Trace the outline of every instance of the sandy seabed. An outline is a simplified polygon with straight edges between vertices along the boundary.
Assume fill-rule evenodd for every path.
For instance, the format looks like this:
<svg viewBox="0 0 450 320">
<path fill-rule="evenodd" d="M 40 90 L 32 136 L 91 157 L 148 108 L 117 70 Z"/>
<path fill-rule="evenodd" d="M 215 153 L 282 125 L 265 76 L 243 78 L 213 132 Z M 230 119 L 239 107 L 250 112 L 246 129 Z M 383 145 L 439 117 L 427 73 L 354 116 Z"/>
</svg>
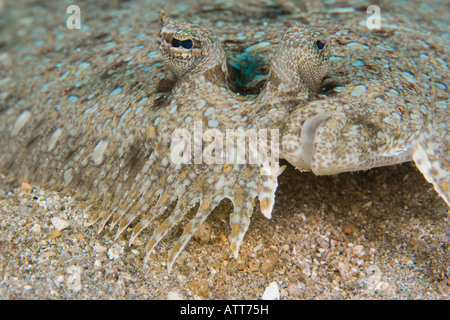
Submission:
<svg viewBox="0 0 450 320">
<path fill-rule="evenodd" d="M 4 299 L 260 299 L 271 283 L 276 282 L 281 299 L 448 299 L 450 294 L 449 271 L 450 260 L 448 244 L 450 215 L 447 206 L 411 163 L 364 172 L 325 177 L 299 172 L 290 167 L 280 176 L 273 218 L 268 221 L 256 207 L 237 260 L 233 258 L 228 244 L 230 203 L 225 201 L 211 214 L 197 239 L 191 240 L 174 265 L 172 273 L 168 274 L 165 260 L 171 244 L 182 231 L 182 226 L 176 228 L 157 248 L 148 265 L 143 265 L 145 242 L 151 233 L 144 233 L 129 247 L 127 239 L 131 233 L 131 227 L 124 237 L 114 241 L 115 232 L 104 231 L 98 236 L 96 227 L 85 227 L 86 218 L 74 199 L 24 185 L 12 186 L 3 180 L 0 187 L 0 296 Z"/>
</svg>

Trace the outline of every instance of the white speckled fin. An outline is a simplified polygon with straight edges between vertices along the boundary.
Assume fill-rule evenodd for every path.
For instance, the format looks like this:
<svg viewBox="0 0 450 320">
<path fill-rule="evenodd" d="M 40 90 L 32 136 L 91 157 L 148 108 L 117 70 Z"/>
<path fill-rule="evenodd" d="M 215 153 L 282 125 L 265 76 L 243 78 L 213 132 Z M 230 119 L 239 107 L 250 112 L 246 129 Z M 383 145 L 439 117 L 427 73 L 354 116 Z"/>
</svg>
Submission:
<svg viewBox="0 0 450 320">
<path fill-rule="evenodd" d="M 144 217 L 140 218 L 140 219 L 136 226 L 134 227 L 132 235 L 129 242 L 131 244 L 134 240 L 143 230 L 147 228 L 154 219 L 156 217 L 160 214 L 160 210 L 159 212 L 157 208 L 155 210 L 154 206 L 153 208 L 149 209 L 149 211 Z"/>
<path fill-rule="evenodd" d="M 234 206 L 234 211 L 230 216 L 231 234 L 229 237 L 231 249 L 235 258 L 238 257 L 239 248 L 241 243 L 250 223 L 250 218 L 253 212 L 255 204 L 254 200 L 258 194 L 258 186 L 259 182 L 254 181 L 255 174 L 259 172 L 259 168 L 256 167 L 252 169 L 248 166 L 241 174 L 241 179 L 232 187 L 232 195 L 230 198 Z M 257 178 L 260 175 L 256 175 Z"/>
<path fill-rule="evenodd" d="M 230 243 L 230 247 L 232 251 L 235 258 L 237 259 L 239 254 L 239 249 L 245 234 L 248 229 L 250 223 L 250 219 L 253 212 L 254 206 L 254 201 L 246 203 L 239 208 L 235 208 L 234 212 L 230 215 L 230 219 L 231 229 L 232 229 L 231 234 L 229 238 Z"/>
<path fill-rule="evenodd" d="M 93 211 L 94 203 L 91 203 L 89 204 L 82 210 L 86 213 L 90 213 L 89 221 L 86 221 L 85 224 L 87 226 L 91 226 L 98 222 L 100 220 L 101 216 L 100 212 L 98 211 Z"/>
<path fill-rule="evenodd" d="M 193 219 L 189 221 L 185 228 L 181 237 L 177 241 L 169 252 L 168 261 L 168 271 L 170 274 L 173 264 L 180 253 L 183 250 L 187 243 L 189 241 L 200 226 L 206 219 L 214 208 L 217 206 L 220 201 L 211 200 L 206 196 L 201 203 L 198 211 Z"/>
<path fill-rule="evenodd" d="M 147 214 L 139 219 L 139 223 L 134 227 L 132 236 L 129 242 L 131 244 L 138 234 L 143 230 L 148 227 L 153 220 L 164 212 L 167 207 L 177 199 L 176 192 L 172 192 L 171 188 L 169 188 L 162 193 L 161 188 L 157 193 L 149 192 L 141 197 L 137 203 L 130 209 L 130 211 L 120 222 L 116 236 L 116 238 L 127 228 L 129 224 L 144 213 L 147 212 Z M 148 204 L 150 202 L 155 198 L 155 194 L 159 196 L 156 202 L 153 206 Z"/>
<path fill-rule="evenodd" d="M 175 201 L 177 197 L 174 193 L 165 192 L 160 195 L 157 202 L 150 210 L 153 213 L 150 219 L 149 223 L 156 217 L 164 212 L 168 205 Z M 142 212 L 140 204 L 141 201 L 138 201 L 130 210 L 128 214 L 121 220 L 117 231 L 116 240 L 120 235 L 128 226 L 132 221 L 139 216 Z"/>
<path fill-rule="evenodd" d="M 450 199 L 450 161 L 449 156 L 450 134 L 444 130 L 444 134 L 439 136 L 439 131 L 435 131 L 433 135 L 420 143 L 415 149 L 413 154 L 413 158 L 418 168 L 426 178 L 428 182 L 432 183 L 435 189 L 448 205 L 450 206 L 449 197 Z"/>
<path fill-rule="evenodd" d="M 100 214 L 97 212 L 95 212 L 85 224 L 85 226 L 89 227 L 95 224 L 100 218 Z M 90 212 L 89 209 L 85 210 L 86 212 Z"/>
<path fill-rule="evenodd" d="M 135 218 L 139 216 L 140 212 L 140 211 L 135 210 L 131 210 L 125 217 L 121 219 L 119 224 L 118 229 L 116 233 L 115 239 L 118 239 L 119 237 L 128 226 Z M 113 224 L 111 224 L 111 228 L 113 228 Z"/>
<path fill-rule="evenodd" d="M 211 166 L 203 169 L 201 174 L 197 176 L 196 180 L 183 186 L 183 192 L 178 191 L 174 194 L 183 194 L 173 211 L 165 221 L 160 226 L 155 229 L 152 237 L 149 241 L 145 249 L 146 253 L 145 263 L 147 262 L 153 249 L 159 242 L 184 216 L 188 210 L 197 203 L 199 203 L 199 208 L 195 216 L 186 226 L 183 234 L 175 243 L 169 253 L 168 262 L 168 266 L 169 272 L 179 254 L 196 231 L 222 199 L 229 198 L 232 202 L 236 211 L 231 216 L 230 220 L 232 231 L 230 238 L 231 248 L 235 256 L 237 257 L 239 246 L 249 225 L 255 202 L 254 200 L 258 194 L 259 167 L 255 166 L 248 167 L 237 165 L 224 165 L 223 167 Z M 145 228 L 149 225 L 151 219 L 149 214 L 136 225 L 130 240 L 131 241 Z M 194 196 L 191 192 L 198 189 L 202 189 L 202 197 Z M 151 210 L 159 210 L 157 203 Z M 215 187 L 204 189 L 208 184 Z M 217 174 L 219 169 L 222 174 Z M 195 194 L 200 194 L 200 192 L 195 192 Z"/>
<path fill-rule="evenodd" d="M 278 162 L 276 162 L 274 167 L 270 170 L 275 170 L 278 172 L 275 174 L 271 174 L 267 175 L 262 173 L 258 187 L 258 199 L 259 197 L 261 211 L 264 216 L 269 219 L 271 218 L 272 211 L 275 201 L 275 193 L 278 186 L 278 182 L 277 179 L 280 174 L 285 170 L 286 166 L 279 167 Z"/>
<path fill-rule="evenodd" d="M 150 254 L 153 249 L 166 234 L 182 219 L 186 212 L 190 207 L 189 201 L 189 197 L 185 196 L 178 200 L 177 204 L 172 213 L 164 222 L 155 229 L 151 238 L 147 244 L 145 251 L 146 253 L 145 263 L 148 261 Z M 146 221 L 141 220 L 138 225 L 134 228 L 133 233 L 130 239 L 130 244 L 135 239 L 137 235 L 149 225 L 151 221 L 151 218 Z M 152 208 L 152 210 L 158 210 L 158 208 Z"/>
<path fill-rule="evenodd" d="M 98 229 L 98 233 L 100 234 L 104 228 L 106 224 L 114 213 L 114 211 L 112 210 L 106 210 L 101 213 L 100 218 L 99 216 L 100 221 Z"/>
</svg>

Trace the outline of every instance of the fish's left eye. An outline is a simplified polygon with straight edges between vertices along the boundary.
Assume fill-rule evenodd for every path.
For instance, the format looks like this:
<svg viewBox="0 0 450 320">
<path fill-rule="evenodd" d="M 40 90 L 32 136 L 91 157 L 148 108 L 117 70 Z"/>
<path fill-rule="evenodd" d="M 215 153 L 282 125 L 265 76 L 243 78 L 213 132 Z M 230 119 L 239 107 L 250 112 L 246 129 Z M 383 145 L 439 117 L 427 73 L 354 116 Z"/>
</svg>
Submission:
<svg viewBox="0 0 450 320">
<path fill-rule="evenodd" d="M 320 50 L 321 50 L 325 47 L 326 43 L 325 41 L 321 40 L 316 40 L 315 45 L 316 43 L 316 47 Z"/>
</svg>

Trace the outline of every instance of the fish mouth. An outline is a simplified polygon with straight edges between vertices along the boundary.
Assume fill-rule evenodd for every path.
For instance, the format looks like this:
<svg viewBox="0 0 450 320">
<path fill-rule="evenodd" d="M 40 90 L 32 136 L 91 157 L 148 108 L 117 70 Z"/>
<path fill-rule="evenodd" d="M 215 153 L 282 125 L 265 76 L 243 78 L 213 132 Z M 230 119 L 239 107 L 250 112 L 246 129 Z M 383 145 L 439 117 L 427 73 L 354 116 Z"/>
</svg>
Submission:
<svg viewBox="0 0 450 320">
<path fill-rule="evenodd" d="M 311 170 L 314 151 L 314 142 L 316 131 L 321 124 L 332 116 L 332 113 L 324 113 L 310 118 L 302 125 L 300 136 L 288 136 L 283 137 L 283 145 L 280 152 L 280 158 L 284 159 L 301 171 L 307 171 Z"/>
<path fill-rule="evenodd" d="M 327 141 L 316 141 L 316 134 L 319 127 L 332 116 L 336 115 L 335 111 L 314 116 L 305 121 L 298 134 L 293 133 L 283 136 L 282 147 L 280 151 L 280 158 L 284 159 L 301 171 L 312 171 L 317 175 L 325 175 L 336 174 L 344 172 L 357 171 L 378 167 L 390 165 L 411 161 L 413 157 L 413 153 L 416 148 L 418 143 L 409 144 L 395 148 L 389 149 L 389 151 L 384 153 L 368 154 L 361 154 L 359 159 L 353 162 L 349 162 L 343 165 L 338 162 L 335 165 L 327 167 L 319 167 L 314 163 L 315 147 L 317 143 L 327 143 Z"/>
</svg>

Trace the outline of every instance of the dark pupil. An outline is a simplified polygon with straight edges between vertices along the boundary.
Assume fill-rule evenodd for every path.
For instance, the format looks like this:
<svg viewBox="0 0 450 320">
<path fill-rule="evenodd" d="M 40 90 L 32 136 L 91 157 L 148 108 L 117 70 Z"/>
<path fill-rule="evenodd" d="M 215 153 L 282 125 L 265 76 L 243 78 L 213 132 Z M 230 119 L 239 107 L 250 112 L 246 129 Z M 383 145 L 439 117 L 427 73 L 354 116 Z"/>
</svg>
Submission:
<svg viewBox="0 0 450 320">
<path fill-rule="evenodd" d="M 320 40 L 318 40 L 316 41 L 316 45 L 320 51 L 321 50 L 324 48 L 325 44 L 325 43 Z"/>
<path fill-rule="evenodd" d="M 191 49 L 193 46 L 193 41 L 189 39 L 185 40 L 179 40 L 175 38 L 173 38 L 172 41 L 172 46 L 177 48 L 181 46 L 182 47 L 186 49 Z"/>
</svg>

